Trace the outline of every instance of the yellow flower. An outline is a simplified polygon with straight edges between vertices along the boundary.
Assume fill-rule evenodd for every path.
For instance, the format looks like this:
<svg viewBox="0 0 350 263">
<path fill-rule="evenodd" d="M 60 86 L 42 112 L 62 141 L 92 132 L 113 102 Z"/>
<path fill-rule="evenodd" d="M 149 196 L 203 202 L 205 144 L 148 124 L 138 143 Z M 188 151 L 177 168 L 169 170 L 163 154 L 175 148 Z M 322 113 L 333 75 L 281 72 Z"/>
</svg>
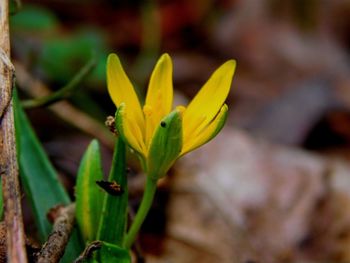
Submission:
<svg viewBox="0 0 350 263">
<path fill-rule="evenodd" d="M 129 146 L 136 151 L 141 158 L 146 172 L 158 178 L 164 175 L 177 158 L 199 147 L 215 137 L 222 128 L 226 120 L 228 107 L 224 104 L 229 92 L 236 64 L 234 60 L 229 60 L 217 69 L 186 108 L 178 105 L 172 112 L 173 94 L 172 73 L 173 69 L 171 59 L 168 54 L 163 54 L 156 64 L 151 76 L 145 102 L 142 107 L 133 87 L 123 68 L 117 55 L 110 53 L 107 63 L 107 81 L 109 93 L 118 110 L 116 116 L 116 123 L 119 133 Z"/>
</svg>

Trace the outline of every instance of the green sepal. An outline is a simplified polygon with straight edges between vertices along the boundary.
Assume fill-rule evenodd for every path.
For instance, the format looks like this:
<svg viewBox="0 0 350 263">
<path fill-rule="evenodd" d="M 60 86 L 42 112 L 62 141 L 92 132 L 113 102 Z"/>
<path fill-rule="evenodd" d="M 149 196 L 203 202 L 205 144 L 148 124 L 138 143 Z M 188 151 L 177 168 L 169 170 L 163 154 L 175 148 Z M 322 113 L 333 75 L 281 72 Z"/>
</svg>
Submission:
<svg viewBox="0 0 350 263">
<path fill-rule="evenodd" d="M 147 160 L 147 173 L 153 180 L 157 180 L 162 177 L 166 175 L 167 172 L 174 163 L 179 156 L 182 148 L 182 114 L 179 110 L 175 110 L 169 114 L 165 117 L 161 121 L 156 129 L 154 134 L 151 140 Z"/>
<path fill-rule="evenodd" d="M 228 113 L 228 108 L 227 104 L 224 104 L 221 108 L 219 114 L 218 112 L 218 117 L 221 117 L 217 120 L 218 122 L 216 128 L 213 132 L 211 136 L 209 137 L 205 143 L 209 142 L 211 140 L 217 136 L 220 131 L 221 131 L 225 124 L 227 119 Z"/>
<path fill-rule="evenodd" d="M 96 181 L 103 180 L 103 175 L 101 163 L 101 159 L 99 145 L 97 140 L 93 140 L 88 147 L 81 161 L 80 166 L 78 171 L 76 188 L 75 192 L 76 196 L 76 214 L 77 222 L 85 242 L 90 242 L 96 239 L 100 217 L 102 209 L 103 196 L 104 194 L 102 189 L 97 186 Z"/>
</svg>

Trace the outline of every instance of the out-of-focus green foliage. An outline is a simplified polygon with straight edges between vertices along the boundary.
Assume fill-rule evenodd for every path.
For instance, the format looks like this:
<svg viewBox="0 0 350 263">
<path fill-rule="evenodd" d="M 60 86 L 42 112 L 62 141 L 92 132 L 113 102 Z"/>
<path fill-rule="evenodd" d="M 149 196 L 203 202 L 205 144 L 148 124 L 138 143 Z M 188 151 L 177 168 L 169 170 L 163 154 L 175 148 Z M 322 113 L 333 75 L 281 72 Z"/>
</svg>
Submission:
<svg viewBox="0 0 350 263">
<path fill-rule="evenodd" d="M 95 53 L 97 60 L 96 70 L 94 70 L 89 78 L 89 82 L 104 82 L 105 78 L 105 73 L 104 69 L 106 53 L 103 39 L 104 39 L 100 32 L 91 30 L 87 31 L 76 32 L 74 35 L 61 36 L 49 39 L 45 41 L 38 59 L 38 62 L 41 68 L 44 69 L 49 78 L 53 79 L 59 82 L 64 82 L 71 78 L 76 71 L 90 59 L 92 53 Z"/>
<path fill-rule="evenodd" d="M 53 14 L 48 10 L 44 8 L 37 6 L 30 6 L 25 5 L 23 9 L 17 10 L 16 14 L 12 17 L 10 21 L 10 25 L 12 30 L 24 30 L 33 31 L 31 30 L 40 31 L 54 30 L 59 24 L 57 19 L 54 14 Z"/>
<path fill-rule="evenodd" d="M 23 4 L 23 7 L 14 15 L 10 17 L 12 36 L 12 44 L 14 52 L 21 57 L 22 62 L 30 66 L 31 72 L 38 74 L 46 80 L 46 82 L 55 84 L 49 88 L 59 87 L 66 85 L 85 64 L 93 57 L 96 59 L 96 65 L 85 81 L 79 84 L 85 88 L 88 87 L 94 89 L 105 86 L 105 66 L 108 49 L 103 30 L 99 28 L 95 28 L 87 27 L 74 29 L 70 31 L 62 30 L 64 25 L 54 13 L 47 9 L 34 5 L 29 5 Z M 77 92 L 70 99 L 73 104 L 95 118 L 101 120 L 106 115 L 96 101 L 91 99 L 89 94 L 84 89 L 84 92 Z M 28 26 L 28 21 L 33 24 Z M 37 23 L 41 26 L 36 27 Z"/>
<path fill-rule="evenodd" d="M 44 107 L 61 100 L 67 99 L 73 95 L 77 91 L 80 86 L 81 88 L 81 83 L 89 74 L 95 65 L 95 59 L 93 56 L 74 76 L 68 83 L 58 90 L 46 96 L 43 96 L 39 98 L 25 101 L 22 101 L 22 107 L 27 108 Z"/>
<path fill-rule="evenodd" d="M 11 16 L 11 30 L 14 37 L 13 40 L 14 48 L 18 50 L 25 57 L 35 64 L 32 66 L 38 71 L 43 73 L 48 79 L 61 84 L 66 83 L 91 57 L 93 53 L 97 59 L 97 64 L 95 69 L 89 77 L 89 86 L 102 85 L 105 81 L 105 64 L 108 50 L 103 31 L 101 29 L 88 27 L 84 28 L 79 28 L 68 33 L 62 33 L 62 25 L 57 17 L 50 10 L 34 5 L 24 5 L 15 15 Z M 26 43 L 29 38 L 30 42 Z"/>
</svg>

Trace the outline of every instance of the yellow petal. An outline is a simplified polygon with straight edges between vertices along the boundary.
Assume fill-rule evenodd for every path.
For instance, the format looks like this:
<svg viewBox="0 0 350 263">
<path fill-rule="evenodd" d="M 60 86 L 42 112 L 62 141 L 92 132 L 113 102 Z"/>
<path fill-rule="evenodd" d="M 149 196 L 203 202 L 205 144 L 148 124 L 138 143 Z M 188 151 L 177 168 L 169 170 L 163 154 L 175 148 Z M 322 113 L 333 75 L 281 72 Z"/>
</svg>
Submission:
<svg viewBox="0 0 350 263">
<path fill-rule="evenodd" d="M 129 114 L 133 111 L 129 108 L 128 112 L 126 111 L 126 107 L 127 107 L 125 103 L 121 103 L 118 108 L 116 115 L 116 126 L 119 133 L 125 142 L 126 141 L 129 146 L 144 157 L 145 158 L 147 154 L 146 148 L 142 137 L 142 132 L 139 126 L 133 121 L 129 118 Z"/>
<path fill-rule="evenodd" d="M 157 123 L 156 117 L 157 113 L 155 112 L 153 108 L 148 105 L 146 105 L 143 107 L 143 111 L 145 120 L 145 134 L 144 132 L 145 138 L 145 144 L 148 149 L 148 147 L 149 145 L 152 137 L 156 128 L 155 128 L 159 122 Z"/>
<path fill-rule="evenodd" d="M 193 135 L 194 131 L 198 129 L 200 130 L 208 125 L 213 119 L 216 116 L 227 97 L 230 89 L 233 75 L 235 70 L 236 64 L 235 60 L 229 60 L 221 66 L 216 70 L 190 103 L 184 113 L 183 119 L 184 123 L 183 129 L 184 135 L 185 140 L 189 138 Z"/>
<path fill-rule="evenodd" d="M 154 131 L 157 125 L 162 119 L 165 116 L 171 111 L 173 99 L 173 91 L 172 76 L 173 68 L 171 59 L 168 54 L 163 54 L 158 61 L 152 73 L 150 80 L 146 98 L 145 105 L 149 108 L 152 113 L 152 121 L 145 124 L 152 127 L 146 128 L 153 131 Z"/>
<path fill-rule="evenodd" d="M 192 137 L 186 141 L 184 141 L 183 149 L 182 150 L 181 155 L 183 155 L 188 152 L 193 150 L 208 142 L 212 139 L 220 132 L 226 122 L 227 116 L 228 107 L 225 103 L 221 108 L 219 112 L 212 122 L 206 127 L 204 128 L 200 134 L 194 137 Z"/>
<path fill-rule="evenodd" d="M 117 55 L 115 54 L 109 54 L 107 61 L 107 84 L 109 93 L 114 103 L 118 107 L 124 102 L 130 110 L 130 114 L 129 118 L 135 121 L 140 128 L 143 129 L 144 125 L 143 113 L 136 93 L 130 81 L 125 72 Z"/>
</svg>

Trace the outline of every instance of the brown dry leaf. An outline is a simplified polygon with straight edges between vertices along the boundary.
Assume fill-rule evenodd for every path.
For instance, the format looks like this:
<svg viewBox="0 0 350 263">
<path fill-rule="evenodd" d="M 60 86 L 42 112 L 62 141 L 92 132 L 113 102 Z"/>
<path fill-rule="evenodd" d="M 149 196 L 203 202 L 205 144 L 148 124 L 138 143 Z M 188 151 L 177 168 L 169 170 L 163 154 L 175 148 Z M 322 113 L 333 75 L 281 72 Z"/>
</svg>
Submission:
<svg viewBox="0 0 350 263">
<path fill-rule="evenodd" d="M 227 128 L 215 140 L 199 150 L 190 154 L 177 163 L 175 174 L 171 179 L 171 194 L 168 206 L 167 231 L 161 256 L 147 255 L 148 262 L 209 262 L 270 262 L 326 262 L 350 262 L 342 260 L 350 260 L 348 249 L 350 244 L 350 211 L 349 207 L 350 169 L 347 165 L 337 161 L 331 161 L 300 150 L 271 145 L 252 139 L 240 131 Z"/>
<path fill-rule="evenodd" d="M 350 102 L 348 50 L 349 45 L 348 28 L 350 21 L 347 15 L 350 9 L 348 1 L 304 1 L 298 2 L 290 0 L 284 1 L 269 1 L 248 0 L 236 2 L 218 22 L 213 29 L 210 39 L 212 46 L 223 57 L 234 57 L 238 63 L 236 75 L 233 84 L 235 92 L 230 95 L 234 108 L 229 120 L 238 128 L 263 129 L 257 133 L 263 135 L 268 139 L 274 139 L 280 143 L 300 143 L 300 131 L 305 130 L 305 125 L 312 125 L 313 117 L 324 114 L 323 110 L 328 109 L 336 103 L 349 109 Z M 313 88 L 304 89 L 307 83 L 316 80 L 320 81 L 321 86 L 326 85 L 333 97 L 325 97 L 322 90 L 316 91 L 315 98 L 309 103 L 304 103 L 302 108 L 298 107 L 298 102 L 289 94 L 304 92 L 306 98 L 314 93 Z M 297 6 L 308 10 L 313 26 L 308 30 L 296 22 L 299 14 L 295 13 Z M 293 131 L 284 137 L 280 134 L 283 128 L 273 130 L 274 125 L 271 126 L 271 122 L 279 124 L 291 117 L 291 122 L 285 121 L 283 127 L 288 130 L 293 126 Z M 294 107 L 287 117 L 286 107 Z M 265 122 L 266 116 L 260 116 L 263 111 L 269 116 Z M 286 98 L 291 103 L 285 103 Z"/>
</svg>

